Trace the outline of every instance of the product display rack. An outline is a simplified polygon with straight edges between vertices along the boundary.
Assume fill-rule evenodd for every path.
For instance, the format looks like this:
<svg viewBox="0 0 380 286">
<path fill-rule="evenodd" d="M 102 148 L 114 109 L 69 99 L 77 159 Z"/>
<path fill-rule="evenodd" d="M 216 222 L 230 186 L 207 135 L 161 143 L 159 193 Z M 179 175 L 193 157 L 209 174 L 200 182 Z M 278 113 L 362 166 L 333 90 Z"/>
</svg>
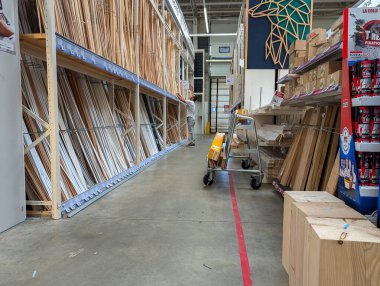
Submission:
<svg viewBox="0 0 380 286">
<path fill-rule="evenodd" d="M 378 207 L 379 188 L 378 181 L 378 172 L 371 170 L 368 162 L 372 157 L 371 166 L 377 166 L 375 154 L 380 152 L 380 143 L 372 142 L 372 138 L 368 135 L 368 139 L 361 138 L 359 133 L 362 133 L 359 127 L 354 126 L 353 108 L 361 108 L 368 111 L 370 107 L 380 106 L 379 96 L 367 95 L 363 90 L 365 74 L 364 69 L 360 69 L 361 75 L 358 76 L 361 78 L 360 89 L 360 94 L 356 95 L 352 99 L 353 94 L 350 75 L 351 69 L 353 66 L 366 60 L 372 60 L 378 57 L 379 46 L 370 41 L 365 38 L 366 32 L 374 22 L 378 22 L 380 18 L 380 14 L 377 9 L 357 8 L 352 8 L 344 10 L 343 68 L 341 109 L 342 107 L 340 146 L 340 163 L 338 187 L 338 195 L 342 199 L 349 205 L 366 215 L 371 215 Z M 359 25 L 357 21 L 363 24 Z M 367 152 L 371 152 L 369 156 Z M 365 159 L 367 155 L 369 159 Z"/>
</svg>

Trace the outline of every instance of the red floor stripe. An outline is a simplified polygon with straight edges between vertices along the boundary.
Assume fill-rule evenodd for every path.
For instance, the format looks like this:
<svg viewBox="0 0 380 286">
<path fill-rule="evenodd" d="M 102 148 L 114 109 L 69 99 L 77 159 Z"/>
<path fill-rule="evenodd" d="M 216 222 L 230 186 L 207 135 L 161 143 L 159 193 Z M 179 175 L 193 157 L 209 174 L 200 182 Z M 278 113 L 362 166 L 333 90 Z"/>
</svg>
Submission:
<svg viewBox="0 0 380 286">
<path fill-rule="evenodd" d="M 251 273 L 250 266 L 246 247 L 244 235 L 239 212 L 238 207 L 233 179 L 231 174 L 229 174 L 230 191 L 231 197 L 232 206 L 235 220 L 236 231 L 238 240 L 239 252 L 242 272 L 242 276 L 244 284 L 244 286 L 252 286 Z"/>
</svg>

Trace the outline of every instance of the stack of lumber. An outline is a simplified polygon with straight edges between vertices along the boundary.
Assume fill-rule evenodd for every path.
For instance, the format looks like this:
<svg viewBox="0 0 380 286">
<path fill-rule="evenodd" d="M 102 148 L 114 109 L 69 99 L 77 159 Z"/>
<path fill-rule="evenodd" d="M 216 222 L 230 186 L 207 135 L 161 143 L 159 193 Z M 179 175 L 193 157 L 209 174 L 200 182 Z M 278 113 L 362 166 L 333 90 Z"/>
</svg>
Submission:
<svg viewBox="0 0 380 286">
<path fill-rule="evenodd" d="M 292 142 L 293 138 L 293 130 L 291 126 L 282 125 L 264 124 L 257 128 L 257 129 L 257 131 L 258 139 L 267 143 L 272 144 L 288 144 Z"/>
<path fill-rule="evenodd" d="M 280 150 L 273 148 L 266 147 L 262 147 L 261 149 L 260 147 L 260 153 L 262 166 L 262 170 L 264 173 L 263 183 L 271 183 L 278 175 L 282 166 L 285 156 Z"/>
<path fill-rule="evenodd" d="M 165 45 L 162 38 L 163 30 L 161 22 L 149 0 L 140 0 L 139 13 L 140 25 L 136 28 L 134 24 L 136 16 L 134 2 L 129 0 L 73 0 L 69 1 L 63 0 L 57 0 L 55 12 L 57 33 L 109 60 L 137 74 L 136 57 L 136 51 L 137 31 L 140 35 L 139 42 L 140 75 L 147 80 L 167 90 L 173 94 L 178 92 L 179 82 L 176 71 L 179 59 L 177 48 L 171 36 L 167 35 Z M 24 0 L 20 6 L 20 33 L 45 33 L 45 17 L 44 0 Z M 179 32 L 171 13 L 166 13 L 165 19 L 172 35 L 177 42 L 179 42 Z M 166 83 L 164 87 L 163 74 L 162 48 L 166 48 Z M 155 1 L 157 6 L 161 4 Z"/>
<path fill-rule="evenodd" d="M 133 108 L 134 104 L 131 90 L 116 86 L 114 110 L 112 110 L 109 100 L 111 89 L 107 83 L 75 72 L 59 68 L 58 72 L 59 114 L 62 202 L 70 199 L 83 192 L 87 191 L 90 187 L 112 178 L 135 164 L 136 158 L 135 146 L 136 136 Z M 44 121 L 48 121 L 48 109 L 47 80 L 45 63 L 24 55 L 21 63 L 22 69 L 22 85 L 23 105 Z M 49 201 L 51 194 L 50 169 L 50 151 L 49 140 L 45 138 L 42 142 L 25 155 L 27 199 Z M 163 128 L 157 123 L 162 122 L 162 106 L 159 100 L 143 95 L 140 106 L 140 113 L 142 126 L 139 140 L 141 159 L 145 159 L 159 152 L 163 146 Z M 29 145 L 41 135 L 45 130 L 44 126 L 28 114 L 24 112 L 24 139 L 25 145 Z M 168 124 L 175 126 L 178 115 L 178 108 L 168 108 Z M 181 138 L 174 127 L 168 134 L 168 143 L 177 143 Z"/>
<path fill-rule="evenodd" d="M 306 191 L 329 190 L 333 193 L 336 191 L 337 181 L 335 183 L 335 177 L 330 175 L 338 173 L 338 168 L 334 167 L 336 164 L 339 142 L 340 109 L 336 104 L 331 106 L 321 107 L 310 109 L 306 112 L 301 124 L 301 128 L 293 141 L 278 177 L 281 185 L 287 186 L 296 191 Z"/>
<path fill-rule="evenodd" d="M 362 215 L 349 207 L 337 198 L 326 192 L 301 192 L 291 191 L 285 193 L 283 248 L 283 265 L 289 275 L 289 286 L 330 285 L 377 285 L 379 277 L 380 262 L 380 231 Z"/>
</svg>

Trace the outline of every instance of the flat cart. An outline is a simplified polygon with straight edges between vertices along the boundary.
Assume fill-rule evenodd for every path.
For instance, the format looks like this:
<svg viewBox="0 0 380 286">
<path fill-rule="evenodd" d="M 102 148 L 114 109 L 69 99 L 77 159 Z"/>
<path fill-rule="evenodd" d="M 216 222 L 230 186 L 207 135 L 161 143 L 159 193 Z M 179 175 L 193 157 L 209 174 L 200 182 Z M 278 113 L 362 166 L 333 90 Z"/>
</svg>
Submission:
<svg viewBox="0 0 380 286">
<path fill-rule="evenodd" d="M 261 186 L 262 180 L 264 176 L 262 169 L 256 126 L 254 118 L 249 116 L 241 115 L 235 111 L 231 113 L 229 121 L 229 127 L 228 134 L 226 134 L 224 148 L 226 163 L 226 168 L 219 167 L 211 167 L 207 164 L 207 173 L 203 178 L 203 182 L 206 187 L 214 183 L 216 172 L 239 172 L 251 174 L 251 180 L 250 184 L 253 189 L 259 189 Z M 236 152 L 231 152 L 231 144 L 233 141 L 233 137 L 236 131 L 243 131 L 245 137 L 243 140 L 245 148 L 240 149 Z M 228 160 L 231 158 L 237 158 L 242 160 L 241 164 L 241 168 L 228 168 Z M 257 154 L 258 161 L 257 168 L 252 163 L 252 154 Z M 252 130 L 254 136 L 249 136 L 249 130 Z"/>
</svg>

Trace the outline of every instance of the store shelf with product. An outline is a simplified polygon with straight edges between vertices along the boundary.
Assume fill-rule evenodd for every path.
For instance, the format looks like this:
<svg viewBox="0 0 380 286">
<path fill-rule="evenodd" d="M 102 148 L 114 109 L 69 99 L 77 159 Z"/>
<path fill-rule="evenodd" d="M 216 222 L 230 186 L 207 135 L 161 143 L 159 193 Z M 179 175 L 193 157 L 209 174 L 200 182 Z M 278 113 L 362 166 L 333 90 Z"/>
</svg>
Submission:
<svg viewBox="0 0 380 286">
<path fill-rule="evenodd" d="M 57 64 L 65 68 L 102 80 L 110 82 L 114 81 L 118 85 L 127 88 L 133 88 L 139 83 L 141 91 L 157 97 L 166 97 L 171 100 L 181 103 L 176 96 L 168 92 L 154 84 L 138 76 L 132 72 L 79 45 L 68 39 L 56 33 Z M 42 60 L 46 60 L 46 34 L 20 34 L 21 51 L 32 56 Z"/>
<path fill-rule="evenodd" d="M 333 85 L 316 91 L 314 91 L 308 94 L 304 94 L 296 96 L 286 100 L 284 100 L 282 104 L 285 106 L 317 106 L 336 103 L 339 103 L 341 99 L 341 87 L 338 85 Z"/>
<path fill-rule="evenodd" d="M 279 84 L 283 84 L 298 77 L 302 74 L 318 66 L 322 63 L 329 61 L 333 61 L 340 60 L 342 57 L 342 44 L 343 43 L 339 42 L 326 49 L 326 50 L 321 53 L 317 55 L 309 61 L 308 61 L 296 68 L 291 70 L 288 74 L 281 78 L 276 82 Z"/>
</svg>

